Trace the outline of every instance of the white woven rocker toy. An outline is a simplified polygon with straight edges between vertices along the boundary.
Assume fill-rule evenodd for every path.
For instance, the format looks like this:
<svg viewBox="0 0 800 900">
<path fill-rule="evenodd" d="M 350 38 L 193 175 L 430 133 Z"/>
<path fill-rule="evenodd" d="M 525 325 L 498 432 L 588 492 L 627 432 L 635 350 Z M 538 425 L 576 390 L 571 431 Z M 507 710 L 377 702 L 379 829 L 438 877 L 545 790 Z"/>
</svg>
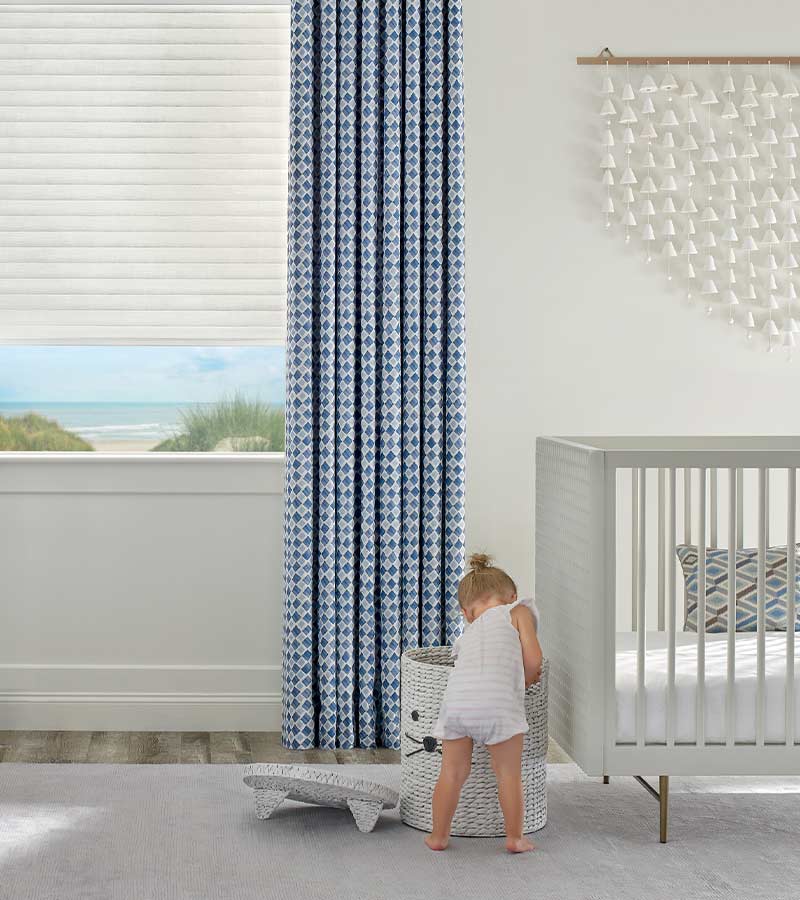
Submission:
<svg viewBox="0 0 800 900">
<path fill-rule="evenodd" d="M 364 834 L 373 830 L 382 809 L 396 808 L 399 798 L 398 793 L 385 785 L 329 770 L 297 765 L 273 764 L 253 764 L 246 767 L 243 783 L 254 789 L 256 817 L 267 820 L 285 799 L 321 806 L 350 810 L 358 828 Z"/>
<path fill-rule="evenodd" d="M 441 744 L 432 734 L 454 660 L 449 647 L 433 647 L 406 651 L 401 661 L 401 774 L 400 813 L 403 823 L 429 832 L 432 825 L 432 795 L 441 767 Z M 525 808 L 523 830 L 528 833 L 544 828 L 547 820 L 546 761 L 548 739 L 547 706 L 548 663 L 544 660 L 540 682 L 526 689 L 525 708 L 529 731 L 523 739 L 522 778 Z M 476 743 L 473 752 L 471 772 L 463 788 L 450 833 L 456 836 L 490 837 L 504 835 L 504 822 L 499 803 L 496 781 L 488 752 L 485 747 Z"/>
</svg>

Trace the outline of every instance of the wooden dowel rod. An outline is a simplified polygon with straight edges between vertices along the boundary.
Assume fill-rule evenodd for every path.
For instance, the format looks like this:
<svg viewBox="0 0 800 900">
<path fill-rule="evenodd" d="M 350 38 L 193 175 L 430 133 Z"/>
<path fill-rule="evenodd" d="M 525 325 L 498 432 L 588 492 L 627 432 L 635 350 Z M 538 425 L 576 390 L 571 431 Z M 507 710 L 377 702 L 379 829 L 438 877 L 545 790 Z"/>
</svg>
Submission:
<svg viewBox="0 0 800 900">
<path fill-rule="evenodd" d="M 609 65 L 618 66 L 622 65 L 641 66 L 651 65 L 655 66 L 666 65 L 755 65 L 795 65 L 800 64 L 800 56 L 729 56 L 668 56 L 612 56 L 608 57 L 600 56 L 589 57 L 577 57 L 576 61 L 578 65 Z"/>
</svg>

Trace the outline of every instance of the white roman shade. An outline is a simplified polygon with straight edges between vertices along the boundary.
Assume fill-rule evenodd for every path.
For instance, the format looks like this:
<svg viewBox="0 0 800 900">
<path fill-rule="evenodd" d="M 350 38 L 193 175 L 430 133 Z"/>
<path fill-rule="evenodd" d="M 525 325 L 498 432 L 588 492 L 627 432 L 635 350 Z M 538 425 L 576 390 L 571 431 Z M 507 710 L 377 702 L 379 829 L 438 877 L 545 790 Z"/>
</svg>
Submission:
<svg viewBox="0 0 800 900">
<path fill-rule="evenodd" d="M 286 302 L 286 230 L 289 74 L 289 5 L 256 6 L 61 6 L 0 7 L 0 342 L 35 344 L 246 344 L 284 343 Z"/>
</svg>

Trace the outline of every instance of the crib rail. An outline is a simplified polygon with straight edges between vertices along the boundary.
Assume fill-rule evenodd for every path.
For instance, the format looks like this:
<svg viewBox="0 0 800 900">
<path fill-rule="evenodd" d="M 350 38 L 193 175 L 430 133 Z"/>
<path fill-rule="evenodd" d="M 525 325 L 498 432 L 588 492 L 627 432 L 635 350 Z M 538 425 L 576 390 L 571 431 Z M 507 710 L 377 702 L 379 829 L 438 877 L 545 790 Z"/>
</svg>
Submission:
<svg viewBox="0 0 800 900">
<path fill-rule="evenodd" d="M 736 467 L 700 466 L 639 467 L 610 467 L 617 499 L 628 492 L 632 502 L 628 536 L 630 549 L 631 595 L 630 629 L 635 637 L 635 733 L 632 739 L 617 735 L 615 744 L 675 746 L 676 742 L 701 748 L 709 744 L 732 747 L 742 742 L 760 748 L 769 743 L 795 747 L 795 670 L 796 574 L 796 467 L 777 470 L 763 465 L 751 470 Z M 755 533 L 756 568 L 754 721 L 752 738 L 737 739 L 737 618 L 742 602 L 736 587 L 744 583 L 737 566 L 737 551 L 744 551 L 745 511 L 749 498 Z M 777 545 L 786 547 L 785 574 L 770 569 L 770 578 L 777 587 L 773 606 L 781 603 L 780 581 L 785 578 L 783 601 L 786 606 L 783 735 L 780 741 L 767 736 L 767 556 Z M 707 698 L 709 632 L 721 630 L 707 606 L 708 594 L 727 581 L 726 657 L 724 671 L 713 670 L 715 682 L 724 674 L 724 733 L 706 736 L 708 713 L 717 714 L 720 697 Z M 682 649 L 693 644 L 696 657 L 694 696 L 694 737 L 677 738 L 676 650 L 678 634 L 686 634 L 690 594 L 697 624 L 694 642 L 682 641 Z M 682 482 L 683 544 L 695 548 L 694 589 L 690 589 L 677 557 L 678 479 Z M 664 721 L 662 733 L 648 736 L 648 704 L 654 701 L 648 686 L 664 675 Z M 725 551 L 717 559 L 727 561 L 723 578 L 716 564 L 713 577 L 708 574 L 709 550 Z M 618 517 L 608 525 L 616 534 L 616 544 L 627 529 Z M 649 654 L 650 645 L 663 646 L 658 636 L 665 635 L 666 657 Z M 677 585 L 683 584 L 683 616 L 678 619 Z M 775 507 L 785 509 L 782 526 L 774 526 Z M 749 474 L 756 475 L 749 497 L 744 494 Z M 650 502 L 650 484 L 656 482 L 655 504 Z M 648 537 L 655 520 L 655 546 Z M 781 492 L 771 503 L 771 494 Z M 720 512 L 725 519 L 720 530 Z M 615 635 L 622 629 L 615 623 Z"/>
<path fill-rule="evenodd" d="M 597 587 L 592 601 L 602 607 L 604 619 L 596 634 L 603 648 L 597 659 L 604 725 L 601 774 L 661 773 L 712 774 L 800 773 L 795 655 L 797 618 L 797 469 L 800 465 L 800 439 L 670 439 L 571 438 L 543 440 L 537 450 L 537 508 L 548 488 L 538 474 L 538 463 L 552 451 L 548 440 L 587 454 L 604 485 L 589 518 L 602 533 L 601 552 L 590 575 Z M 557 617 L 558 579 L 549 579 L 543 605 L 550 599 Z M 779 605 L 785 604 L 785 632 L 773 630 Z M 538 594 L 541 544 L 537 519 L 537 590 Z M 727 602 L 727 622 L 720 626 L 722 598 Z M 683 551 L 683 568 L 676 551 L 680 543 L 696 551 Z M 774 563 L 781 547 L 786 547 L 783 567 Z M 575 673 L 567 664 L 563 678 L 572 679 Z M 744 612 L 753 604 L 752 623 Z"/>
</svg>

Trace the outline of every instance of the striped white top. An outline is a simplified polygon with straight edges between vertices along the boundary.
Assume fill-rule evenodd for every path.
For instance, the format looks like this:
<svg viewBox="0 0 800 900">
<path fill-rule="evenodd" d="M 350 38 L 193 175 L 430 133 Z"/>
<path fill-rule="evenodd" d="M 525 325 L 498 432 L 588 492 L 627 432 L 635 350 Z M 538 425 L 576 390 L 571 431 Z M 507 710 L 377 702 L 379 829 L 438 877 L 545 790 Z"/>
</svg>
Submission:
<svg viewBox="0 0 800 900">
<path fill-rule="evenodd" d="M 469 737 L 482 744 L 496 744 L 528 730 L 524 706 L 525 684 L 522 651 L 519 635 L 511 620 L 511 612 L 520 602 L 531 610 L 538 626 L 538 611 L 533 599 L 523 599 L 513 603 L 488 609 L 467 626 L 454 646 L 455 666 L 449 678 L 438 720 L 432 733 L 436 738 L 448 740 Z"/>
</svg>

